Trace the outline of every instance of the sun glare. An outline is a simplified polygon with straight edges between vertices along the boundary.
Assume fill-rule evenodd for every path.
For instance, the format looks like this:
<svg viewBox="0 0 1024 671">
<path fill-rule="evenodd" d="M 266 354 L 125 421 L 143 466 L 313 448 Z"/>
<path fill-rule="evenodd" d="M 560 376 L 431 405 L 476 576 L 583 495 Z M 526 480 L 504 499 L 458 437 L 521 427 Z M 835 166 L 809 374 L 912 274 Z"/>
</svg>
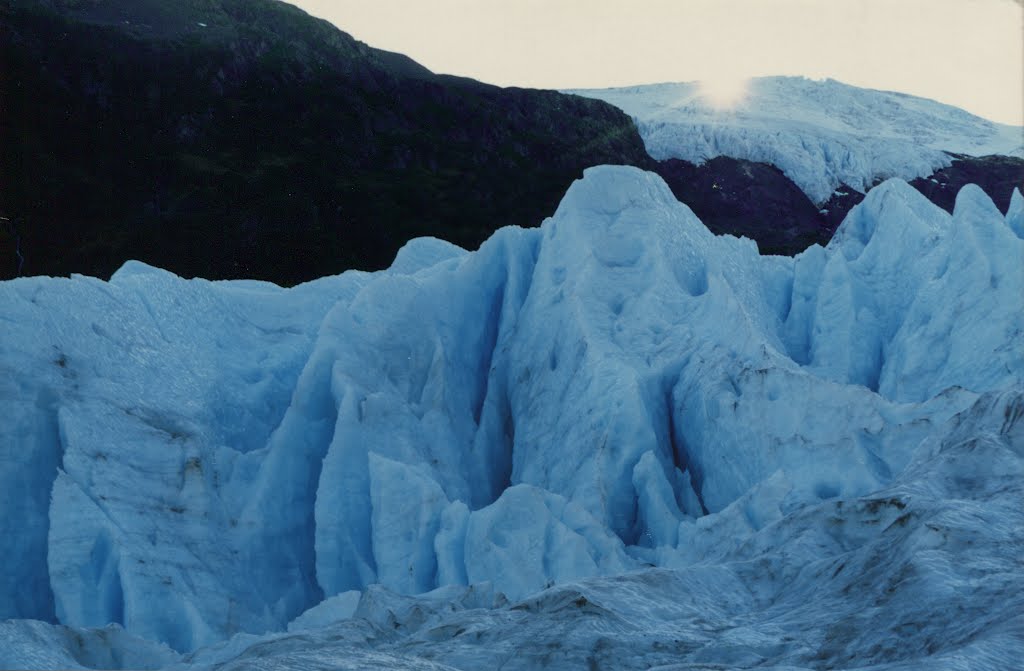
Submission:
<svg viewBox="0 0 1024 671">
<path fill-rule="evenodd" d="M 749 78 L 735 77 L 731 78 L 720 78 L 701 81 L 699 85 L 700 94 L 711 106 L 720 109 L 729 109 L 743 101 L 747 94 L 749 82 Z"/>
</svg>

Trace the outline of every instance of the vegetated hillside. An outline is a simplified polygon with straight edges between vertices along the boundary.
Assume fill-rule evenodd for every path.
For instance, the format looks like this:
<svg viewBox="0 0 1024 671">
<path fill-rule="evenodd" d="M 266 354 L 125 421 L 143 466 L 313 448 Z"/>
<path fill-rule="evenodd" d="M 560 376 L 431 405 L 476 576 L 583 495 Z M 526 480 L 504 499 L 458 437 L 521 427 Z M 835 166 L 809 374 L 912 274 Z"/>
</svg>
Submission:
<svg viewBox="0 0 1024 671">
<path fill-rule="evenodd" d="M 713 232 L 750 236 L 764 253 L 796 254 L 814 243 L 824 244 L 862 193 L 844 185 L 818 206 L 776 165 L 723 156 L 698 164 L 674 158 L 656 162 L 648 155 L 634 122 L 618 109 L 600 100 L 548 91 L 503 89 L 464 78 L 435 75 L 405 56 L 368 47 L 329 24 L 277 0 L 0 0 L 0 218 L 0 280 L 19 275 L 81 273 L 106 277 L 128 259 L 139 259 L 185 276 L 261 278 L 288 285 L 352 268 L 375 269 L 387 266 L 403 243 L 416 236 L 432 235 L 472 249 L 503 225 L 535 226 L 552 213 L 563 191 L 588 167 L 609 162 L 656 170 Z M 957 156 L 952 165 L 913 184 L 948 211 L 958 187 L 978 182 L 1004 210 L 1012 186 L 1024 184 L 1024 158 Z"/>
<path fill-rule="evenodd" d="M 12 221 L 0 228 L 0 276 L 78 272 L 107 276 L 130 257 L 188 276 L 261 278 L 288 284 L 352 268 L 374 269 L 386 266 L 409 237 L 431 234 L 473 249 L 500 225 L 535 225 L 551 214 L 568 185 L 591 165 L 606 163 L 649 164 L 649 159 L 633 123 L 624 113 L 603 102 L 546 91 L 503 89 L 467 79 L 435 75 L 404 56 L 370 48 L 325 22 L 274 0 L 0 0 L 0 104 L 3 142 L 0 213 Z"/>
</svg>

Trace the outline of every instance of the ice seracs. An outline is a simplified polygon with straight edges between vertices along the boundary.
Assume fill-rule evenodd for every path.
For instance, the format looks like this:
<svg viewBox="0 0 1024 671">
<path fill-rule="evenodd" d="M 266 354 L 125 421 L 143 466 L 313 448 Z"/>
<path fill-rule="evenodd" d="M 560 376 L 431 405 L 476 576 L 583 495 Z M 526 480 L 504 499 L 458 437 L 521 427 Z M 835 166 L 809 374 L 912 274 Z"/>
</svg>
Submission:
<svg viewBox="0 0 1024 671">
<path fill-rule="evenodd" d="M 275 580 L 297 588 L 290 576 L 263 564 L 263 536 L 277 527 L 271 515 L 258 521 L 258 532 L 242 514 L 258 493 L 253 484 L 270 436 L 277 431 L 310 350 L 320 318 L 359 278 L 358 273 L 324 280 L 288 291 L 260 283 L 191 282 L 140 264 L 128 264 L 107 283 L 85 277 L 21 279 L 0 284 L 4 321 L 0 360 L 0 396 L 6 411 L 0 426 L 0 449 L 5 463 L 23 462 L 24 466 L 0 469 L 0 487 L 12 513 L 0 517 L 9 528 L 0 541 L 6 557 L 17 558 L 0 593 L 5 615 L 54 619 L 78 626 L 100 626 L 117 621 L 133 632 L 184 650 L 217 640 L 230 630 L 273 628 L 292 611 L 274 613 L 282 605 Z M 301 553 L 301 542 L 278 548 L 280 553 Z M 281 499 L 277 516 L 295 517 Z M 307 598 L 291 608 L 304 609 Z"/>
<path fill-rule="evenodd" d="M 1018 235 L 1023 200 L 1017 192 L 1005 217 L 978 188 L 965 188 L 951 216 L 896 179 L 872 190 L 826 248 L 814 247 L 796 258 L 761 257 L 752 241 L 712 235 L 658 176 L 632 168 L 604 166 L 588 170 L 539 230 L 503 229 L 473 254 L 431 239 L 409 242 L 388 272 L 346 274 L 286 290 L 262 283 L 187 281 L 137 263 L 126 266 L 110 280 L 29 278 L 0 284 L 5 333 L 0 351 L 0 400 L 9 411 L 0 424 L 6 506 L 0 550 L 21 562 L 0 584 L 4 616 L 52 620 L 83 629 L 119 622 L 129 634 L 168 644 L 198 666 L 232 661 L 254 644 L 285 661 L 299 635 L 340 659 L 371 639 L 381 659 L 432 650 L 457 668 L 492 667 L 500 649 L 510 668 L 544 668 L 513 659 L 513 622 L 542 630 L 590 612 L 602 624 L 568 638 L 581 650 L 603 636 L 620 652 L 636 644 L 618 619 L 627 613 L 669 641 L 666 617 L 688 618 L 687 643 L 671 654 L 727 664 L 779 655 L 793 665 L 808 662 L 758 618 L 769 602 L 821 637 L 802 641 L 839 665 L 850 648 L 825 643 L 821 613 L 864 606 L 836 582 L 860 575 L 882 594 L 894 574 L 873 572 L 869 559 L 897 546 L 902 562 L 925 576 L 881 616 L 899 617 L 941 572 L 921 563 L 917 549 L 932 541 L 923 521 L 936 519 L 963 534 L 966 522 L 946 516 L 946 497 L 978 500 L 976 514 L 989 520 L 988 500 L 1004 506 L 1010 489 L 992 488 L 981 471 L 967 483 L 946 479 L 951 463 L 970 458 L 963 442 L 983 438 L 985 452 L 1010 473 L 1020 468 L 1020 391 L 1024 384 L 1024 241 Z M 925 598 L 917 613 L 938 640 L 958 627 Z M 692 620 L 702 608 L 729 635 L 709 637 Z M 494 649 L 458 647 L 468 626 Z M 986 541 L 981 545 L 999 567 L 1006 553 Z M 313 632 L 336 624 L 346 632 L 340 639 Z M 941 561 L 960 562 L 967 551 L 951 547 Z M 35 635 L 17 626 L 8 632 L 12 641 Z M 647 603 L 660 588 L 672 592 L 665 602 Z M 1000 538 L 1018 544 L 1019 532 L 1003 528 Z M 666 665 L 671 653 L 642 648 Z M 967 608 L 977 605 L 967 590 L 957 597 Z M 734 617 L 760 624 L 737 630 Z M 788 583 L 804 596 L 786 597 Z"/>
</svg>

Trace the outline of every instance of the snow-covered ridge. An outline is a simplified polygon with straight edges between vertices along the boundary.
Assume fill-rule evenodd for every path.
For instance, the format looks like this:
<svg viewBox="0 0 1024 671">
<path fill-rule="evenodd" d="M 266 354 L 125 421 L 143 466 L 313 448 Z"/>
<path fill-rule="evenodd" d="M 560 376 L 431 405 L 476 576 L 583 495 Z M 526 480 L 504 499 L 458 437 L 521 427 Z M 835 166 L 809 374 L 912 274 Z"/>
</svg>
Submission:
<svg viewBox="0 0 1024 671">
<path fill-rule="evenodd" d="M 700 83 L 670 83 L 623 88 L 565 91 L 604 100 L 632 115 L 650 154 L 657 159 L 678 158 L 697 163 L 719 156 L 770 163 L 778 167 L 816 203 L 825 202 L 842 183 L 864 192 L 879 180 L 896 177 L 906 180 L 929 175 L 952 162 L 947 152 L 975 156 L 998 154 L 1024 156 L 1024 127 L 996 124 L 958 108 L 905 94 L 859 88 L 831 80 L 817 81 L 796 77 L 766 77 L 750 79 L 746 96 L 733 107 L 725 109 L 712 103 L 702 91 Z"/>
<path fill-rule="evenodd" d="M 1024 470 L 1020 415 L 1024 412 L 1024 198 L 1017 192 L 1005 217 L 976 186 L 962 190 L 952 217 L 900 180 L 881 184 L 849 217 L 826 250 L 816 246 L 796 258 L 760 257 L 751 241 L 711 235 L 656 175 L 625 167 L 589 169 L 539 230 L 503 229 L 474 254 L 430 238 L 408 243 L 388 272 L 350 273 L 285 290 L 261 283 L 188 281 L 137 263 L 127 265 L 110 280 L 29 278 L 0 283 L 0 463 L 0 547 L 8 566 L 0 580 L 0 617 L 50 619 L 79 628 L 121 623 L 130 634 L 190 652 L 237 633 L 300 629 L 355 616 L 344 645 L 397 645 L 394 632 L 435 625 L 416 646 L 447 645 L 468 608 L 495 645 L 459 662 L 457 668 L 497 668 L 489 653 L 506 650 L 513 669 L 516 648 L 499 627 L 532 621 L 540 636 L 564 609 L 603 618 L 605 629 L 571 629 L 583 638 L 620 636 L 629 617 L 679 643 L 668 620 L 703 615 L 730 628 L 775 603 L 775 615 L 818 626 L 841 606 L 855 616 L 868 596 L 835 583 L 861 576 L 880 591 L 901 583 L 897 605 L 873 605 L 891 619 L 917 608 L 930 636 L 955 653 L 971 644 L 1008 655 L 1003 639 L 956 638 L 947 608 L 953 596 L 932 583 L 958 571 L 997 571 L 997 579 L 955 598 L 1011 623 L 1020 600 L 976 602 L 1020 582 L 1007 567 L 1022 543 L 1017 484 L 997 479 Z M 937 517 L 960 534 L 970 525 L 946 510 L 949 500 L 978 500 L 974 516 L 999 520 L 976 545 L 943 545 L 940 567 L 918 560 L 918 549 L 938 542 L 921 525 Z M 775 624 L 762 631 L 738 626 L 731 642 L 768 654 L 842 656 L 828 640 L 771 643 Z M 66 632 L 13 623 L 0 627 L 0 641 L 67 640 Z M 217 664 L 260 640 L 243 637 L 196 654 L 200 663 Z M 736 659 L 694 621 L 694 643 L 710 646 L 699 661 Z M 919 582 L 874 569 L 881 554 L 902 557 L 892 570 L 925 576 Z M 263 640 L 263 650 L 295 651 L 285 634 Z M 870 621 L 853 647 L 871 648 Z M 664 664 L 684 650 L 651 652 Z M 801 595 L 783 597 L 794 575 Z"/>
</svg>

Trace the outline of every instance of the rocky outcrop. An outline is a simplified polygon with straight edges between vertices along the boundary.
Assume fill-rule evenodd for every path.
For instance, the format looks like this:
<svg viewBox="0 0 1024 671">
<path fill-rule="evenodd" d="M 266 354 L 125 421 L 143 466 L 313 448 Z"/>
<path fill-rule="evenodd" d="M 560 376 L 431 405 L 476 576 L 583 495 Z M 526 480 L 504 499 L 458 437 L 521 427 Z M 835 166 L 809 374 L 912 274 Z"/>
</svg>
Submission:
<svg viewBox="0 0 1024 671">
<path fill-rule="evenodd" d="M 677 159 L 669 159 L 658 163 L 654 170 L 664 179 L 678 199 L 690 206 L 713 233 L 744 236 L 757 241 L 760 253 L 791 255 L 802 251 L 812 244 L 826 244 L 840 222 L 824 215 L 796 185 L 777 168 L 769 164 L 718 156 L 700 165 Z"/>
<path fill-rule="evenodd" d="M 825 203 L 818 207 L 785 175 L 774 165 L 720 156 L 698 165 L 675 158 L 657 162 L 652 168 L 666 181 L 677 198 L 691 207 L 712 232 L 747 237 L 756 241 L 762 254 L 795 255 L 813 244 L 825 245 L 852 208 L 864 200 L 865 194 L 845 184 L 841 185 Z M 909 183 L 935 204 L 952 213 L 957 193 L 968 184 L 980 185 L 1002 212 L 1006 213 L 1013 188 L 1024 189 L 1024 158 L 997 155 L 978 157 L 956 155 L 952 164 L 925 178 L 915 179 Z"/>
<path fill-rule="evenodd" d="M 1009 205 L 1013 188 L 1024 189 L 1024 158 L 996 155 L 977 157 L 962 155 L 954 155 L 953 163 L 949 167 L 941 169 L 927 178 L 919 178 L 909 182 L 930 200 L 947 211 L 952 213 L 957 193 L 968 184 L 977 184 L 991 197 L 998 208 L 1005 213 Z"/>
</svg>

